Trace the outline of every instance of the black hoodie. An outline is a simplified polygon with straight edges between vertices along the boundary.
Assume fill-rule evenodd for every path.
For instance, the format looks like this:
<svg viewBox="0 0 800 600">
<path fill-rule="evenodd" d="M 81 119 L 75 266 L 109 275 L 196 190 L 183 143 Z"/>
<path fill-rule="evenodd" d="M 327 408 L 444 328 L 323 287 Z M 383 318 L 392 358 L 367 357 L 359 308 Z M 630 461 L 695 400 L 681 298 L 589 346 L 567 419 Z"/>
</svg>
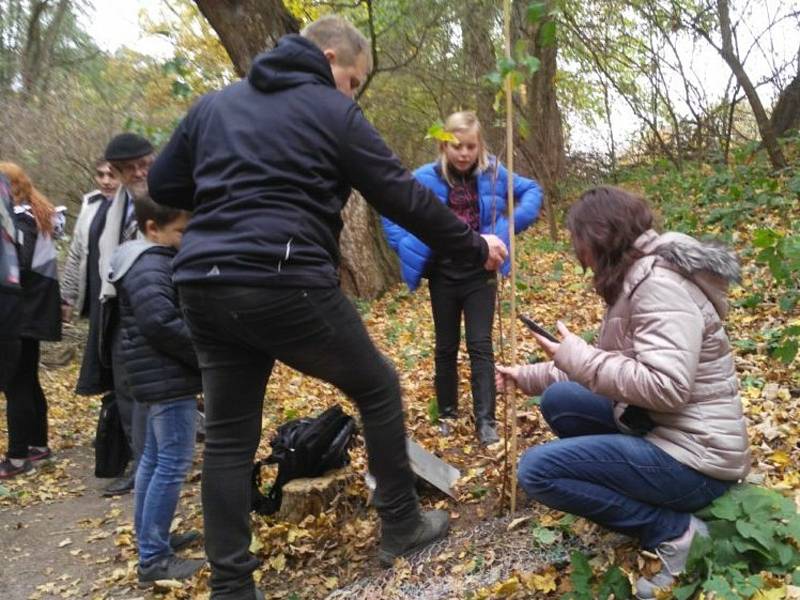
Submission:
<svg viewBox="0 0 800 600">
<path fill-rule="evenodd" d="M 256 57 L 247 78 L 200 99 L 187 114 L 149 172 L 149 192 L 156 202 L 194 211 L 174 264 L 176 283 L 196 282 L 244 285 L 323 287 L 338 285 L 340 214 L 354 186 L 379 212 L 411 231 L 437 252 L 456 255 L 473 264 L 483 264 L 489 251 L 485 242 L 413 178 L 386 145 L 352 100 L 337 90 L 329 63 L 318 47 L 299 35 L 284 36 L 273 50 Z"/>
</svg>

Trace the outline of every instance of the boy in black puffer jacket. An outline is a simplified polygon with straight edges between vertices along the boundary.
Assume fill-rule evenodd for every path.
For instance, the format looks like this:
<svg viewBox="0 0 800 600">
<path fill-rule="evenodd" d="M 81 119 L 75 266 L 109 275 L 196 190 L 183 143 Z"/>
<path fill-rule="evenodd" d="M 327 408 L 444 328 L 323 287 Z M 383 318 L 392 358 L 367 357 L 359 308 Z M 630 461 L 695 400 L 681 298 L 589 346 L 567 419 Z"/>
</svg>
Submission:
<svg viewBox="0 0 800 600">
<path fill-rule="evenodd" d="M 132 395 L 136 401 L 148 404 L 147 428 L 144 449 L 135 478 L 135 511 L 134 522 L 140 558 L 138 572 L 140 585 L 147 585 L 157 580 L 190 578 L 205 561 L 184 559 L 174 556 L 175 540 L 170 540 L 169 531 L 179 497 L 181 485 L 191 465 L 195 438 L 196 395 L 202 388 L 195 352 L 180 311 L 177 292 L 172 283 L 172 263 L 188 220 L 189 212 L 159 206 L 146 196 L 134 200 L 136 216 L 144 238 L 123 243 L 112 257 L 109 279 L 117 288 L 121 328 L 121 348 Z"/>
</svg>

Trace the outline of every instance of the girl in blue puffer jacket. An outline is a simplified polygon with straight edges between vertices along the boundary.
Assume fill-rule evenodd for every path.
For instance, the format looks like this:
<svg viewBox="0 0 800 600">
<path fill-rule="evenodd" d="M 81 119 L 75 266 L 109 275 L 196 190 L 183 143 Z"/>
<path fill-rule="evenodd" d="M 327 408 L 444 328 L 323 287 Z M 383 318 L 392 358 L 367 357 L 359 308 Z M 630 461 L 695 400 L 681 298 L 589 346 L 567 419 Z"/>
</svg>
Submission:
<svg viewBox="0 0 800 600">
<path fill-rule="evenodd" d="M 492 335 L 497 280 L 495 273 L 435 254 L 415 236 L 384 217 L 383 224 L 389 244 L 399 255 L 403 279 L 411 290 L 416 289 L 423 277 L 428 278 L 435 333 L 435 387 L 442 433 L 447 436 L 457 415 L 458 381 L 457 360 L 462 312 L 464 316 L 467 348 L 471 365 L 471 381 L 476 432 L 481 443 L 487 445 L 498 441 L 495 425 L 495 393 Z M 419 167 L 414 173 L 419 182 L 428 187 L 463 221 L 482 234 L 494 233 L 509 245 L 508 214 L 506 203 L 509 175 L 505 168 L 489 155 L 482 134 L 480 122 L 473 111 L 450 114 L 443 129 L 454 137 L 439 144 L 439 160 Z M 541 190 L 535 181 L 513 175 L 515 233 L 520 233 L 530 226 L 538 216 L 541 204 Z M 506 276 L 511 268 L 507 259 L 500 270 Z"/>
</svg>

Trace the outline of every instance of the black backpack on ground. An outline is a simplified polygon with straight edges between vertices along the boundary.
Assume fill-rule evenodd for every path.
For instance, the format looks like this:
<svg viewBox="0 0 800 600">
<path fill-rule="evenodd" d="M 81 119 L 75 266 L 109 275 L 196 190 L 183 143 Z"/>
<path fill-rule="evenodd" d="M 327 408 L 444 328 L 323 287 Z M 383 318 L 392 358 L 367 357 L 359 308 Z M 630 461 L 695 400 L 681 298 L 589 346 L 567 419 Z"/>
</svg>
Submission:
<svg viewBox="0 0 800 600">
<path fill-rule="evenodd" d="M 339 468 L 349 463 L 350 459 L 348 450 L 356 429 L 354 418 L 344 413 L 340 405 L 334 405 L 316 417 L 295 419 L 279 426 L 270 443 L 272 451 L 269 457 L 255 463 L 252 472 L 252 493 L 251 510 L 263 515 L 269 515 L 278 511 L 281 505 L 283 484 L 293 479 L 319 476 L 332 469 Z M 266 495 L 262 494 L 261 467 L 268 464 L 278 464 L 278 471 L 275 481 Z"/>
<path fill-rule="evenodd" d="M 102 405 L 99 416 L 94 444 L 95 450 L 95 476 L 99 478 L 111 478 L 121 476 L 131 458 L 131 450 L 123 428 L 114 392 L 105 395 L 102 399 Z"/>
</svg>

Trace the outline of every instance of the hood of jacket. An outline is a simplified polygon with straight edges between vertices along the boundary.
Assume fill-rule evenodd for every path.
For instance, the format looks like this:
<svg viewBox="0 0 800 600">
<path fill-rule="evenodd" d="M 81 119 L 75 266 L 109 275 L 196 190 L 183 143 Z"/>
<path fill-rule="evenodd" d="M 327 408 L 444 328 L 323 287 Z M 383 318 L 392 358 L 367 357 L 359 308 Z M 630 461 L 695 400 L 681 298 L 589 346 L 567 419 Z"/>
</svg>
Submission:
<svg viewBox="0 0 800 600">
<path fill-rule="evenodd" d="M 312 42 L 298 34 L 291 34 L 281 38 L 276 46 L 269 51 L 259 54 L 254 60 L 247 77 L 250 84 L 261 92 L 270 93 L 309 83 L 327 85 L 335 87 L 335 81 L 328 60 L 320 49 Z"/>
<path fill-rule="evenodd" d="M 143 253 L 152 248 L 162 248 L 170 251 L 170 247 L 157 244 L 145 238 L 128 241 L 119 246 L 114 252 L 112 256 L 108 277 L 112 284 L 117 282 L 122 279 L 131 267 Z"/>
<path fill-rule="evenodd" d="M 657 264 L 678 271 L 699 287 L 714 306 L 721 319 L 725 318 L 728 312 L 727 296 L 729 284 L 740 281 L 740 266 L 736 254 L 722 243 L 714 241 L 700 241 L 679 232 L 670 232 L 660 235 L 652 229 L 640 235 L 634 245 L 647 255 L 654 257 Z M 648 269 L 629 278 L 631 290 L 646 274 Z M 634 265 L 634 269 L 639 269 L 640 260 Z"/>
</svg>

